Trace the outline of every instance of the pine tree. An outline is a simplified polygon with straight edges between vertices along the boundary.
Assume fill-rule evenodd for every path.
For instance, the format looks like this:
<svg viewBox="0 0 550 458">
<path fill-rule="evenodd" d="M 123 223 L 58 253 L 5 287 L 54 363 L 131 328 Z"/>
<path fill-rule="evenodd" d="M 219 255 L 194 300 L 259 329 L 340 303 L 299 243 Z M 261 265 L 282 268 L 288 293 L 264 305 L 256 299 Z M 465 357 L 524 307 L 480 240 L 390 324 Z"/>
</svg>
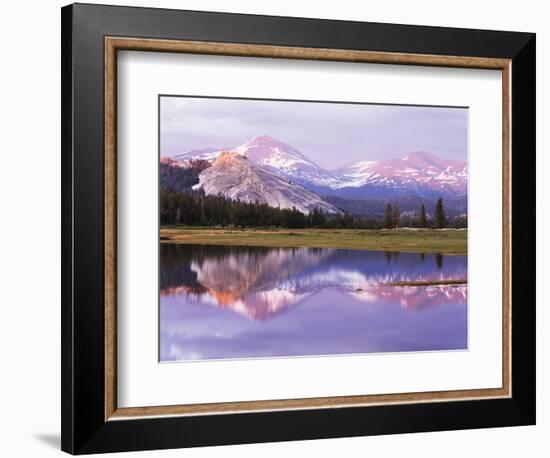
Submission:
<svg viewBox="0 0 550 458">
<path fill-rule="evenodd" d="M 400 208 L 398 203 L 395 203 L 393 207 L 393 224 L 394 228 L 399 228 L 400 224 L 401 215 Z"/>
<path fill-rule="evenodd" d="M 323 211 L 320 207 L 319 209 L 318 216 L 318 223 L 316 227 L 324 227 L 326 222 L 326 219 Z"/>
<path fill-rule="evenodd" d="M 424 204 L 422 204 L 421 207 L 420 212 L 419 223 L 419 227 L 424 228 L 428 227 L 427 226 L 426 210 Z"/>
<path fill-rule="evenodd" d="M 348 229 L 353 228 L 354 223 L 354 219 L 352 215 L 346 212 L 344 212 L 344 214 L 342 218 L 342 224 L 344 228 Z"/>
<path fill-rule="evenodd" d="M 393 211 L 391 203 L 388 203 L 385 208 L 384 224 L 385 228 L 389 229 L 393 228 L 394 224 L 393 215 Z"/>
<path fill-rule="evenodd" d="M 442 197 L 437 200 L 435 211 L 435 227 L 439 229 L 445 228 L 447 223 L 443 204 Z"/>
</svg>

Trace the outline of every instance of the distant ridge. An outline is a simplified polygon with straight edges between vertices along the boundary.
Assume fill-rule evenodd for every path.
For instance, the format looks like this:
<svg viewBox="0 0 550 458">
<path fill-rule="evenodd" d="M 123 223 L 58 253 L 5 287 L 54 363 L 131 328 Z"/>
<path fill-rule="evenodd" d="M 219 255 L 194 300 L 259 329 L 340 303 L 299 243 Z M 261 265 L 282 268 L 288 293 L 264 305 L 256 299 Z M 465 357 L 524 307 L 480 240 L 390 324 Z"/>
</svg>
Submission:
<svg viewBox="0 0 550 458">
<path fill-rule="evenodd" d="M 252 163 L 278 176 L 319 194 L 358 198 L 388 198 L 404 196 L 416 196 L 424 198 L 446 197 L 461 198 L 467 195 L 468 174 L 466 161 L 460 161 L 444 159 L 432 153 L 417 151 L 408 153 L 399 158 L 374 161 L 366 161 L 356 162 L 334 171 L 330 171 L 321 167 L 295 148 L 267 135 L 262 135 L 234 148 L 223 149 L 209 148 L 191 151 L 172 157 L 177 163 L 184 164 L 192 159 L 201 159 L 213 162 L 225 151 L 240 156 L 245 156 Z M 345 152 L 335 152 L 335 154 L 345 154 Z"/>
</svg>

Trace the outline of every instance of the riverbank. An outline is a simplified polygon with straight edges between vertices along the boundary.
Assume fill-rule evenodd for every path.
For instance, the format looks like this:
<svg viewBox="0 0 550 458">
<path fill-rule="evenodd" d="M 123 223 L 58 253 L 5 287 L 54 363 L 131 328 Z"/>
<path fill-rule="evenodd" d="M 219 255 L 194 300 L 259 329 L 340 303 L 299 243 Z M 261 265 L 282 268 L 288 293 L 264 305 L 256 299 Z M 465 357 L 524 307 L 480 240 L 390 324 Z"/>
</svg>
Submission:
<svg viewBox="0 0 550 458">
<path fill-rule="evenodd" d="M 372 230 L 352 229 L 294 229 L 272 228 L 224 228 L 181 226 L 162 226 L 160 230 L 161 243 L 221 245 L 247 246 L 332 248 L 402 252 L 437 253 L 448 255 L 467 255 L 467 230 L 445 229 L 441 230 L 419 229 Z"/>
</svg>

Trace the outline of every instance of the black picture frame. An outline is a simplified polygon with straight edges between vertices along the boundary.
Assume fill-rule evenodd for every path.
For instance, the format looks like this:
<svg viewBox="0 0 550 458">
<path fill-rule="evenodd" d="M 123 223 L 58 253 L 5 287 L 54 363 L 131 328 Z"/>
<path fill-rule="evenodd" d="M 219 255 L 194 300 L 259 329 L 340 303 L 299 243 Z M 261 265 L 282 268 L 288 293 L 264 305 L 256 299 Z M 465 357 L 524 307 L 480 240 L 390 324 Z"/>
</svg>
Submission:
<svg viewBox="0 0 550 458">
<path fill-rule="evenodd" d="M 478 30 L 204 12 L 78 4 L 62 7 L 62 387 L 62 450 L 76 454 L 356 436 L 535 424 L 536 413 L 535 402 L 535 120 L 535 34 L 529 33 Z M 511 59 L 512 174 L 511 205 L 522 210 L 512 213 L 512 394 L 511 398 L 417 403 L 228 414 L 164 417 L 105 421 L 104 228 L 104 36 L 204 41 L 439 55 Z"/>
</svg>

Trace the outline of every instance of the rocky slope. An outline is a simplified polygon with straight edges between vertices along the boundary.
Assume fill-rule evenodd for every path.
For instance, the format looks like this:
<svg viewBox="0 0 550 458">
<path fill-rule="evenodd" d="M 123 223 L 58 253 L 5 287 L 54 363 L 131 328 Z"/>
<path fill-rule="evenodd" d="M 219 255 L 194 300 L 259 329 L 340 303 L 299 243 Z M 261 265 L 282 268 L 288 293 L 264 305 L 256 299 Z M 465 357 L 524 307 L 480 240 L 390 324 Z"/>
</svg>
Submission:
<svg viewBox="0 0 550 458">
<path fill-rule="evenodd" d="M 213 195 L 222 194 L 227 198 L 249 202 L 265 203 L 276 208 L 289 209 L 294 207 L 305 214 L 318 207 L 327 213 L 339 213 L 339 210 L 316 194 L 298 185 L 275 174 L 267 168 L 261 166 L 251 161 L 248 157 L 235 152 L 223 152 L 212 163 L 210 167 L 201 172 L 198 183 L 193 189 L 203 189 L 205 193 Z"/>
</svg>

